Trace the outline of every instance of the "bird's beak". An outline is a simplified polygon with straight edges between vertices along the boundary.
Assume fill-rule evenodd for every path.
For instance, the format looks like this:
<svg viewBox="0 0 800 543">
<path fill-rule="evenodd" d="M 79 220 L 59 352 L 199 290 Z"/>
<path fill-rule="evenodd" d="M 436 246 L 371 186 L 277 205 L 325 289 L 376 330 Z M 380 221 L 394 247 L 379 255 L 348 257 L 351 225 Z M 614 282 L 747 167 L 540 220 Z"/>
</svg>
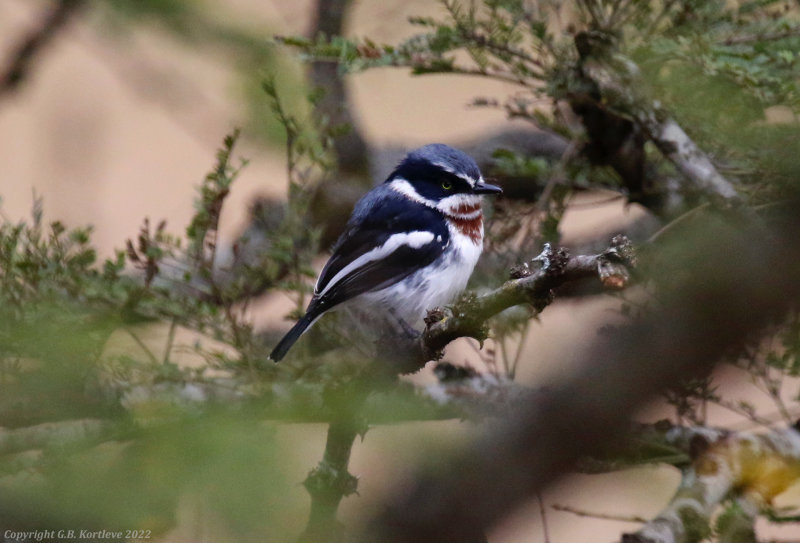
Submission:
<svg viewBox="0 0 800 543">
<path fill-rule="evenodd" d="M 502 188 L 498 186 L 479 181 L 473 188 L 473 193 L 478 194 L 497 194 L 502 193 Z"/>
</svg>

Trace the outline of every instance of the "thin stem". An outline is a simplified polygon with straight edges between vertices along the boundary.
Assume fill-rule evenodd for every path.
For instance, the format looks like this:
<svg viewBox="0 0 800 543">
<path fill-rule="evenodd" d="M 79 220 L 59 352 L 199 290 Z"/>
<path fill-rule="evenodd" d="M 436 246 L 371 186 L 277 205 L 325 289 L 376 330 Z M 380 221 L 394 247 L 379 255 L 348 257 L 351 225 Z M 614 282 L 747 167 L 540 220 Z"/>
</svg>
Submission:
<svg viewBox="0 0 800 543">
<path fill-rule="evenodd" d="M 612 29 L 617 28 L 622 28 L 636 13 L 636 3 L 629 0 L 625 0 L 625 4 L 617 3 L 622 5 L 620 5 L 616 12 L 612 12 L 612 17 L 609 21 L 608 28 Z"/>
<path fill-rule="evenodd" d="M 714 399 L 710 400 L 715 404 L 737 414 L 741 415 L 756 424 L 770 429 L 774 426 L 774 422 L 771 421 L 737 405 L 735 403 L 721 399 Z"/>
<path fill-rule="evenodd" d="M 785 423 L 792 425 L 794 420 L 789 412 L 787 407 L 781 396 L 782 382 L 782 377 L 776 380 L 771 377 L 769 368 L 766 368 L 766 374 L 761 376 L 764 385 L 765 391 L 776 406 Z"/>
<path fill-rule="evenodd" d="M 602 8 L 593 0 L 581 0 L 578 2 L 578 6 L 582 6 L 587 14 L 588 14 L 592 22 L 598 27 L 602 27 L 603 20 L 602 13 Z"/>
<path fill-rule="evenodd" d="M 556 511 L 567 512 L 582 517 L 594 518 L 597 519 L 618 521 L 644 524 L 648 520 L 642 517 L 633 515 L 628 516 L 624 515 L 616 515 L 601 513 L 591 512 L 575 508 L 570 506 L 558 504 L 554 504 L 550 507 Z"/>
<path fill-rule="evenodd" d="M 498 344 L 501 348 L 502 352 L 503 368 L 506 375 L 513 379 L 511 376 L 512 370 L 512 366 L 509 360 L 508 353 L 508 349 L 506 341 L 506 336 L 502 335 Z"/>
<path fill-rule="evenodd" d="M 522 354 L 524 350 L 526 340 L 531 327 L 531 321 L 527 321 L 521 333 L 515 356 L 511 365 L 511 369 L 508 373 L 511 380 L 514 380 L 519 362 Z"/>
<path fill-rule="evenodd" d="M 570 202 L 568 206 L 571 210 L 591 208 L 605 205 L 626 199 L 624 195 L 619 194 L 612 196 L 606 198 L 602 198 L 594 201 L 578 203 L 574 203 Z"/>
<path fill-rule="evenodd" d="M 170 356 L 174 343 L 175 336 L 177 325 L 177 319 L 173 318 L 171 321 L 166 344 L 163 357 L 163 363 L 165 366 L 168 362 L 169 364 Z"/>
<path fill-rule="evenodd" d="M 539 506 L 542 525 L 543 535 L 545 543 L 550 543 L 550 537 L 548 524 L 546 510 L 543 498 L 541 493 L 537 493 L 536 495 Z"/>
<path fill-rule="evenodd" d="M 501 72 L 491 72 L 483 69 L 475 68 L 456 67 L 452 71 L 439 74 L 440 75 L 446 75 L 447 73 L 463 75 L 471 75 L 487 77 L 527 88 L 532 84 L 522 77 L 511 73 Z M 543 81 L 543 77 L 532 74 L 532 79 L 536 80 Z"/>
<path fill-rule="evenodd" d="M 785 31 L 772 33 L 758 34 L 753 35 L 733 36 L 723 41 L 722 44 L 727 45 L 747 44 L 762 41 L 772 41 L 800 35 L 800 27 L 796 27 Z"/>
<path fill-rule="evenodd" d="M 153 364 L 158 365 L 159 361 L 154 354 L 142 340 L 129 328 L 123 329 L 132 337 L 137 344 L 144 352 L 148 358 Z"/>
<path fill-rule="evenodd" d="M 648 238 L 647 242 L 648 244 L 652 243 L 662 236 L 665 233 L 672 229 L 677 225 L 692 217 L 699 212 L 711 206 L 710 202 L 706 202 L 689 210 L 672 220 Z"/>
</svg>

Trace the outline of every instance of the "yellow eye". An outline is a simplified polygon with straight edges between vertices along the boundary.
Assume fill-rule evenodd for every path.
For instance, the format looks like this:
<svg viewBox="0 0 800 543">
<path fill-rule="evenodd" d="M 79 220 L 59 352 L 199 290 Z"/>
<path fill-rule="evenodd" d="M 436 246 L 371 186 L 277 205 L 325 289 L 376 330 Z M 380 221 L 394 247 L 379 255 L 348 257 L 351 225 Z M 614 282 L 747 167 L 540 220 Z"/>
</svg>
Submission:
<svg viewBox="0 0 800 543">
<path fill-rule="evenodd" d="M 442 188 L 446 190 L 451 190 L 453 187 L 453 183 L 451 182 L 452 181 L 446 180 L 441 183 Z"/>
</svg>

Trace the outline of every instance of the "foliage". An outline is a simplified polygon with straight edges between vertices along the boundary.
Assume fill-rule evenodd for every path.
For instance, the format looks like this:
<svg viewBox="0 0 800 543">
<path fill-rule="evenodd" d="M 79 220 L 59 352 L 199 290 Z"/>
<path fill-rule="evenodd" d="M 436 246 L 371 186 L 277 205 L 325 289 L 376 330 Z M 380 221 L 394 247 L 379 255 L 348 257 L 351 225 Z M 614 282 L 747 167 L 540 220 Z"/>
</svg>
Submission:
<svg viewBox="0 0 800 543">
<path fill-rule="evenodd" d="M 481 272 L 493 278 L 546 241 L 558 241 L 560 221 L 572 193 L 588 188 L 609 188 L 644 206 L 668 225 L 647 244 L 644 274 L 648 274 L 651 300 L 636 299 L 632 315 L 657 308 L 659 295 L 653 278 L 668 286 L 683 270 L 670 270 L 670 256 L 683 250 L 681 234 L 691 231 L 691 215 L 724 212 L 725 206 L 686 177 L 686 168 L 670 146 L 659 141 L 661 127 L 674 120 L 713 160 L 713 164 L 755 210 L 768 210 L 798 190 L 797 144 L 799 140 L 800 18 L 797 8 L 778 0 L 729 2 L 723 1 L 668 0 L 663 2 L 580 0 L 573 2 L 527 2 L 520 0 L 442 1 L 442 18 L 413 17 L 408 20 L 421 32 L 397 44 L 380 43 L 371 38 L 323 37 L 281 39 L 310 59 L 334 59 L 348 73 L 384 67 L 407 67 L 413 75 L 466 75 L 490 78 L 515 85 L 520 89 L 509 97 L 477 97 L 471 105 L 501 109 L 510 119 L 523 119 L 568 138 L 573 144 L 560 163 L 503 149 L 495 152 L 492 173 L 502 178 L 528 178 L 537 188 L 537 203 L 500 201 L 491 212 L 487 247 L 493 267 Z M 665 393 L 678 421 L 698 425 L 706 424 L 709 405 L 721 406 L 761 425 L 793 424 L 798 406 L 786 403 L 787 390 L 797 399 L 798 330 L 795 314 L 769 336 L 759 338 L 743 353 L 734 353 L 727 362 L 742 369 L 755 386 L 771 400 L 776 411 L 765 415 L 746 402 L 722 396 L 713 378 L 695 378 Z M 523 311 L 508 311 L 491 325 L 498 348 L 480 357 L 493 369 L 514 376 L 520 351 L 509 352 L 505 339 L 518 335 L 524 343 L 531 316 Z M 778 113 L 785 118 L 779 123 L 767 117 Z"/>
<path fill-rule="evenodd" d="M 258 261 L 239 264 L 232 280 L 217 254 L 217 231 L 224 201 L 245 161 L 233 166 L 238 130 L 225 138 L 214 167 L 199 186 L 195 212 L 183 238 L 169 233 L 166 220 L 154 225 L 146 218 L 138 234 L 110 259 L 98 263 L 91 241 L 91 228 L 66 229 L 59 221 L 44 224 L 42 199 L 36 199 L 31 222 L 0 223 L 0 484 L 4 489 L 0 517 L 5 529 L 57 529 L 74 525 L 89 530 L 128 527 L 158 535 L 173 526 L 180 502 L 187 499 L 212 512 L 222 537 L 253 541 L 284 540 L 292 527 L 281 500 L 287 488 L 274 457 L 280 453 L 271 429 L 259 419 L 223 403 L 197 408 L 201 385 L 225 381 L 233 398 L 237 386 L 256 387 L 291 377 L 291 369 L 266 362 L 266 347 L 243 316 L 254 284 L 246 278 L 257 275 L 259 283 L 305 291 L 316 234 L 302 225 L 310 184 L 325 165 L 325 144 L 314 144 L 315 132 L 308 132 L 284 107 L 271 83 L 265 84 L 273 107 L 288 128 L 291 204 L 269 236 Z M 204 361 L 193 368 L 177 364 L 172 357 L 177 349 L 192 351 Z M 149 339 L 153 325 L 165 322 L 169 329 L 163 350 Z M 198 333 L 194 346 L 178 345 L 177 328 Z M 118 348 L 126 334 L 134 342 L 132 347 Z"/>
<path fill-rule="evenodd" d="M 90 243 L 91 228 L 66 229 L 59 221 L 44 225 L 41 200 L 36 201 L 30 223 L 0 223 L 0 438 L 15 444 L 13 429 L 31 430 L 33 447 L 0 447 L 1 507 L 12 526 L 40 528 L 81 521 L 104 528 L 111 522 L 162 533 L 172 525 L 181 500 L 196 501 L 220 517 L 232 540 L 286 539 L 292 517 L 280 500 L 288 482 L 274 467 L 282 454 L 271 428 L 259 423 L 258 408 L 239 402 L 245 391 L 260 399 L 289 391 L 298 384 L 321 381 L 325 391 L 306 403 L 322 403 L 332 417 L 357 410 L 366 395 L 353 364 L 327 365 L 303 357 L 294 365 L 275 366 L 266 359 L 267 345 L 245 317 L 251 298 L 267 289 L 287 292 L 296 304 L 290 318 L 298 316 L 306 305 L 319 234 L 307 226 L 312 191 L 333 167 L 329 149 L 343 128 L 317 124 L 292 111 L 311 109 L 322 96 L 312 93 L 309 108 L 287 106 L 274 78 L 260 82 L 258 111 L 268 108 L 284 132 L 289 195 L 287 205 L 273 210 L 266 230 L 241 240 L 241 250 L 257 240 L 258 254 L 222 262 L 217 245 L 217 231 L 225 200 L 245 161 L 233 158 L 239 132 L 226 136 L 212 169 L 199 186 L 194 215 L 183 236 L 171 234 L 167 222 L 145 219 L 139 233 L 111 258 L 99 264 Z M 800 34 L 796 10 L 782 10 L 778 0 L 732 2 L 683 0 L 657 2 L 580 0 L 571 3 L 494 0 L 463 2 L 444 0 L 442 18 L 411 18 L 422 32 L 396 45 L 343 37 L 279 38 L 311 59 L 332 59 L 347 71 L 401 66 L 418 75 L 457 74 L 492 78 L 519 86 L 508 98 L 476 98 L 474 105 L 493 107 L 568 138 L 571 145 L 559 162 L 502 149 L 494 153 L 492 176 L 536 179 L 536 202 L 502 202 L 490 211 L 486 248 L 491 266 L 480 271 L 484 282 L 494 281 L 512 265 L 529 260 L 545 242 L 558 243 L 562 219 L 575 192 L 603 188 L 645 206 L 666 225 L 644 244 L 643 291 L 625 300 L 625 318 L 659 306 L 659 292 L 684 271 L 668 267 L 694 214 L 717 214 L 721 222 L 737 218 L 730 206 L 687 180 L 673 154 L 658 145 L 651 128 L 673 117 L 734 183 L 749 213 L 767 210 L 797 184 L 797 124 L 766 123 L 767 110 L 799 113 L 798 73 Z M 192 44 L 209 41 L 245 55 L 242 65 L 249 74 L 275 61 L 274 52 L 254 31 L 228 28 L 197 3 L 184 0 L 112 1 L 106 7 L 112 19 L 157 21 Z M 785 399 L 800 372 L 800 318 L 795 313 L 727 360 L 773 401 L 780 424 L 792 424 L 797 406 Z M 694 378 L 664 393 L 679 422 L 705 425 L 709 405 L 719 405 L 761 425 L 775 425 L 774 414 L 765 415 L 746 402 L 722 396 L 713 378 Z M 512 379 L 523 360 L 523 348 L 511 349 L 512 339 L 523 343 L 536 311 L 515 307 L 489 322 L 496 349 L 480 355 L 490 369 Z M 320 465 L 315 474 L 334 473 L 354 491 L 346 470 L 352 438 L 366 430 L 358 423 L 339 444 L 345 466 Z M 71 439 L 36 441 L 55 428 L 47 424 L 88 420 Z M 195 401 L 221 382 L 229 395 L 209 409 L 198 408 Z M 144 338 L 153 324 L 168 327 L 163 349 Z M 176 364 L 172 354 L 180 347 L 203 360 L 195 367 Z M 732 504 L 716 524 L 720 533 L 739 512 Z M 120 354 L 111 349 L 121 334 L 135 343 Z M 195 345 L 178 345 L 177 330 L 192 331 Z M 701 523 L 698 538 L 712 529 Z"/>
<path fill-rule="evenodd" d="M 797 172 L 793 162 L 776 159 L 781 147 L 774 142 L 797 137 L 797 126 L 763 123 L 765 108 L 780 106 L 798 115 L 798 88 L 800 21 L 795 9 L 784 9 L 784 2 L 700 2 L 690 0 L 657 2 L 579 0 L 573 3 L 526 2 L 519 0 L 495 0 L 482 2 L 443 1 L 446 19 L 411 17 L 410 22 L 424 31 L 398 44 L 379 44 L 368 38 L 283 38 L 283 42 L 303 51 L 308 57 L 337 59 L 349 72 L 385 66 L 408 67 L 415 74 L 465 74 L 492 78 L 518 85 L 521 90 L 506 99 L 480 98 L 475 104 L 502 108 L 510 118 L 521 118 L 584 142 L 588 136 L 562 116 L 559 104 L 573 102 L 575 95 L 597 91 L 579 74 L 583 71 L 606 69 L 605 105 L 618 116 L 628 118 L 640 94 L 676 116 L 698 141 L 723 155 L 725 169 L 734 172 L 744 189 L 763 194 L 764 179 L 787 181 Z"/>
</svg>

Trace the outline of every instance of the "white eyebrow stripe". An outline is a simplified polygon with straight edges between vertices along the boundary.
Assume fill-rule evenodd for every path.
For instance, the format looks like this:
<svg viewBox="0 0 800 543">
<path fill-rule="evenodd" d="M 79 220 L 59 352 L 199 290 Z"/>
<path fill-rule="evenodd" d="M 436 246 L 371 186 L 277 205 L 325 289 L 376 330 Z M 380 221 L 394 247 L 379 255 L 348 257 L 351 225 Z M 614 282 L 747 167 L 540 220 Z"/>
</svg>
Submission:
<svg viewBox="0 0 800 543">
<path fill-rule="evenodd" d="M 437 206 L 437 202 L 426 198 L 419 194 L 410 182 L 403 178 L 397 177 L 389 183 L 390 188 L 414 201 L 435 209 Z"/>
<path fill-rule="evenodd" d="M 440 162 L 436 162 L 431 164 L 449 173 L 453 174 L 455 173 L 454 171 L 448 164 Z"/>
<path fill-rule="evenodd" d="M 465 174 L 464 174 L 457 173 L 453 174 L 463 179 L 473 188 L 476 184 L 476 180 L 471 177 Z"/>
<path fill-rule="evenodd" d="M 413 231 L 411 232 L 392 234 L 382 245 L 371 250 L 359 256 L 339 271 L 328 283 L 322 291 L 317 294 L 317 296 L 324 296 L 329 289 L 354 271 L 370 262 L 382 259 L 397 250 L 402 246 L 407 246 L 414 249 L 418 249 L 434 240 L 434 233 L 427 231 Z"/>
<path fill-rule="evenodd" d="M 457 172 L 451 167 L 445 163 L 437 162 L 432 164 L 438 167 L 443 170 L 464 180 L 472 187 L 474 187 L 477 181 L 468 175 L 463 173 Z"/>
</svg>

